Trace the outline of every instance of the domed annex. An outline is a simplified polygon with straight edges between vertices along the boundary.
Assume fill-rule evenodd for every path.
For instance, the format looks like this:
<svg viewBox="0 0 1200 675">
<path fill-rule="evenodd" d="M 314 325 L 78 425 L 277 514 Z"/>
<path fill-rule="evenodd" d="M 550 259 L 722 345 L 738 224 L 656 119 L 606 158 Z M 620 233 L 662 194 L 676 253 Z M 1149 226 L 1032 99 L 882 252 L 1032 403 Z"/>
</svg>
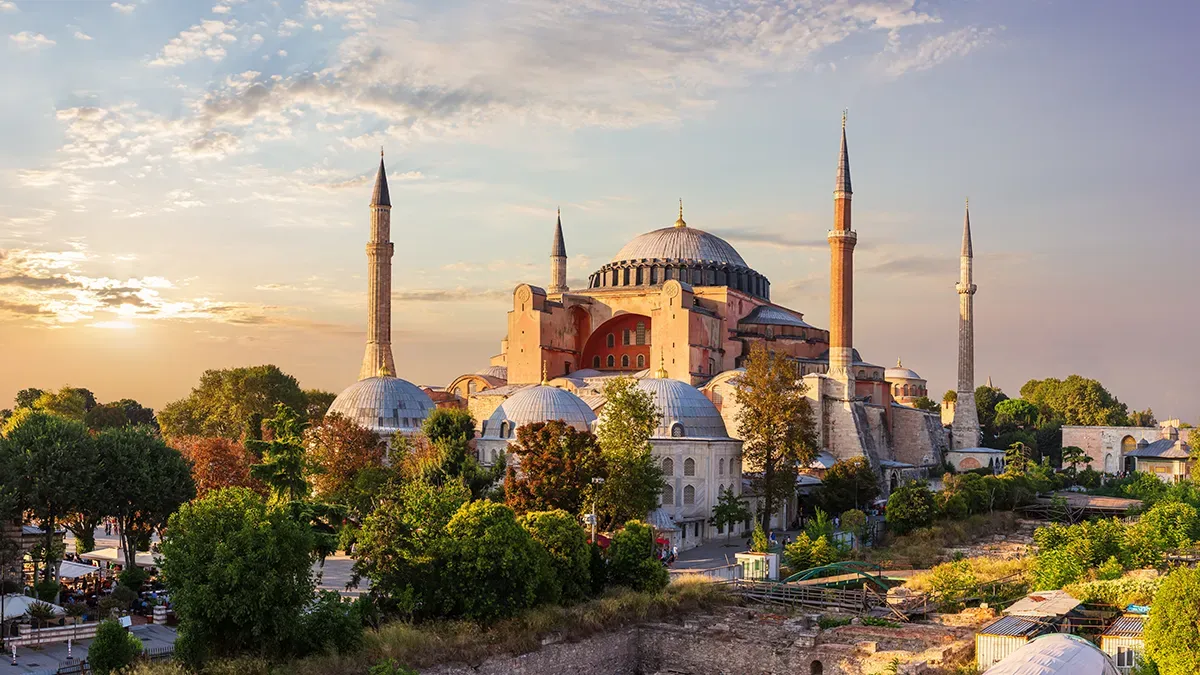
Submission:
<svg viewBox="0 0 1200 675">
<path fill-rule="evenodd" d="M 653 394 L 655 404 L 660 412 L 660 420 L 652 438 L 671 438 L 724 439 L 729 438 L 723 419 L 713 403 L 696 388 L 681 381 L 664 377 L 642 378 L 637 383 L 638 388 Z"/>
<path fill-rule="evenodd" d="M 405 380 L 394 377 L 381 376 L 361 380 L 349 386 L 337 396 L 327 412 L 337 413 L 378 433 L 386 439 L 396 431 L 411 432 L 419 431 L 425 419 L 435 407 L 429 396 L 418 387 Z"/>
<path fill-rule="evenodd" d="M 903 405 L 910 405 L 917 399 L 923 396 L 927 396 L 927 381 L 914 371 L 903 366 L 899 358 L 895 367 L 886 369 L 883 375 L 891 390 L 891 395 L 894 401 Z"/>
<path fill-rule="evenodd" d="M 673 279 L 695 286 L 726 286 L 763 299 L 769 299 L 769 281 L 762 275 L 750 268 L 731 244 L 713 234 L 687 226 L 683 218 L 681 202 L 679 217 L 673 226 L 651 231 L 638 236 L 625 245 L 613 259 L 589 278 L 589 289 L 656 286 Z"/>
<path fill-rule="evenodd" d="M 527 424 L 559 420 L 581 431 L 590 431 L 596 415 L 583 399 L 568 391 L 545 385 L 539 385 L 520 390 L 498 406 L 483 426 L 481 440 L 500 439 L 510 439 L 515 437 L 516 429 Z"/>
</svg>

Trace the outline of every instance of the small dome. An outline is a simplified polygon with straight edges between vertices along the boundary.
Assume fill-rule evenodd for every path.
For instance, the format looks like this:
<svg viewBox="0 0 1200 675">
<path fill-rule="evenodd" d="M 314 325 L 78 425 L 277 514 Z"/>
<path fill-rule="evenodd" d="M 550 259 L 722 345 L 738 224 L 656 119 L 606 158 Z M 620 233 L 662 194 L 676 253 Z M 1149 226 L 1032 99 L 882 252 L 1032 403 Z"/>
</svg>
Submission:
<svg viewBox="0 0 1200 675">
<path fill-rule="evenodd" d="M 654 394 L 654 401 L 661 414 L 658 427 L 653 434 L 653 438 L 729 438 L 723 419 L 713 403 L 696 388 L 679 380 L 667 378 L 646 378 L 637 381 L 638 388 Z"/>
<path fill-rule="evenodd" d="M 903 367 L 901 360 L 897 358 L 897 363 L 895 367 L 886 369 L 884 376 L 885 380 L 901 379 L 922 380 L 922 378 L 913 370 Z"/>
<path fill-rule="evenodd" d="M 740 267 L 748 267 L 736 250 L 727 242 L 719 237 L 695 228 L 683 226 L 676 226 L 659 229 L 639 235 L 624 246 L 611 262 L 651 259 L 723 263 Z"/>
<path fill-rule="evenodd" d="M 507 366 L 489 366 L 475 372 L 474 374 L 498 379 L 507 381 Z"/>
<path fill-rule="evenodd" d="M 539 385 L 520 390 L 500 404 L 487 421 L 483 439 L 513 438 L 516 429 L 527 424 L 559 420 L 581 431 L 589 431 L 597 416 L 581 398 L 566 390 L 544 385 Z"/>
<path fill-rule="evenodd" d="M 337 413 L 386 437 L 397 431 L 412 432 L 420 430 L 424 420 L 435 407 L 434 403 L 424 391 L 405 380 L 393 377 L 372 377 L 355 382 L 340 393 L 330 406 L 328 413 Z"/>
</svg>

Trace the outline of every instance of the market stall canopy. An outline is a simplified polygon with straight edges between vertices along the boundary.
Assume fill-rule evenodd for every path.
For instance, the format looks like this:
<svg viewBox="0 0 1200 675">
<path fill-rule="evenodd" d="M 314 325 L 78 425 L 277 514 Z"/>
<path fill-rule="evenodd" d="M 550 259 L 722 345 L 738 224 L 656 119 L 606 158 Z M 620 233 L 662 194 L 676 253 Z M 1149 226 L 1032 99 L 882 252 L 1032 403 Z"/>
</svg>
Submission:
<svg viewBox="0 0 1200 675">
<path fill-rule="evenodd" d="M 90 565 L 69 561 L 63 561 L 59 569 L 59 577 L 64 578 L 73 579 L 101 572 L 100 568 Z"/>
<path fill-rule="evenodd" d="M 17 594 L 10 594 L 3 596 L 3 614 L 6 621 L 19 618 L 26 613 L 29 607 L 38 601 L 37 599 Z M 55 605 L 50 605 L 55 615 L 64 615 L 65 611 L 62 607 Z"/>
<path fill-rule="evenodd" d="M 124 556 L 115 548 L 109 547 L 99 549 L 86 553 L 80 555 L 79 557 L 86 560 L 124 565 L 125 561 Z M 153 568 L 158 566 L 155 554 L 147 552 L 140 552 L 136 554 L 136 565 L 143 568 Z"/>
</svg>

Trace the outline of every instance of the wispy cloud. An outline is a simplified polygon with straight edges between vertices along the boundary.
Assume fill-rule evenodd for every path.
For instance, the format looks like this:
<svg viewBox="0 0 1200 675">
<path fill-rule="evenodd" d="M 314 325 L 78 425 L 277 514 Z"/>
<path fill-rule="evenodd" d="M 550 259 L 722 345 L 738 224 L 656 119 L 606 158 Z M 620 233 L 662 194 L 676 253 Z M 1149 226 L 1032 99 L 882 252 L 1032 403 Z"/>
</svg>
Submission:
<svg viewBox="0 0 1200 675">
<path fill-rule="evenodd" d="M 55 45 L 55 41 L 40 33 L 35 33 L 28 31 L 24 31 L 10 35 L 9 40 L 15 47 L 21 50 L 30 51 L 49 47 Z"/>
<path fill-rule="evenodd" d="M 89 35 L 80 30 L 76 30 L 73 35 L 75 39 L 83 41 L 89 41 L 94 39 Z"/>
<path fill-rule="evenodd" d="M 214 61 L 220 61 L 226 56 L 225 43 L 236 42 L 237 38 L 231 31 L 236 27 L 237 21 L 205 20 L 181 32 L 164 46 L 158 56 L 149 62 L 151 66 L 176 66 L 204 57 Z"/>
<path fill-rule="evenodd" d="M 136 9 L 136 5 L 133 3 L 124 4 L 117 2 L 112 2 L 110 7 L 120 13 L 127 14 L 131 14 Z"/>
<path fill-rule="evenodd" d="M 911 72 L 917 72 L 930 69 L 948 60 L 963 57 L 976 50 L 993 42 L 997 33 L 997 29 L 970 26 L 948 33 L 926 37 L 914 46 L 906 47 L 895 40 L 883 55 L 886 75 L 895 78 Z"/>
<path fill-rule="evenodd" d="M 10 1 L 5 0 L 0 2 L 0 12 L 11 13 L 20 12 L 16 4 Z"/>
<path fill-rule="evenodd" d="M 451 289 L 426 289 L 394 291 L 392 295 L 393 302 L 402 303 L 445 302 L 494 302 L 509 299 L 512 292 L 493 289 L 485 289 L 458 287 Z"/>
<path fill-rule="evenodd" d="M 733 229 L 711 228 L 707 231 L 732 243 L 738 244 L 742 243 L 761 244 L 783 249 L 820 249 L 828 247 L 828 243 L 823 240 L 799 238 L 779 233 L 747 229 Z"/>
</svg>

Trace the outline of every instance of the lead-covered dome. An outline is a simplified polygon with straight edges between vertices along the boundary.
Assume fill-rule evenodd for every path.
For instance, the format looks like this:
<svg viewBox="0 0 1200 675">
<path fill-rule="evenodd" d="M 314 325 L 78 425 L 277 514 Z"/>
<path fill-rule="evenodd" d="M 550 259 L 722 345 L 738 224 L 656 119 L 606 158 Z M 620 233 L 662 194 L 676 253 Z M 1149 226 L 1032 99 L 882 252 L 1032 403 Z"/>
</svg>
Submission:
<svg viewBox="0 0 1200 675">
<path fill-rule="evenodd" d="M 764 299 L 769 300 L 769 281 L 762 275 L 750 268 L 733 246 L 716 235 L 688 226 L 683 219 L 681 207 L 680 215 L 674 226 L 655 230 L 638 236 L 624 246 L 613 259 L 589 277 L 589 289 L 657 286 L 673 279 L 692 286 L 723 286 Z"/>
<path fill-rule="evenodd" d="M 679 380 L 655 377 L 642 379 L 637 382 L 638 388 L 651 393 L 660 412 L 659 423 L 652 437 L 657 438 L 729 438 L 723 419 L 713 403 L 696 388 Z"/>
<path fill-rule="evenodd" d="M 521 390 L 501 403 L 485 423 L 482 435 L 483 439 L 498 439 L 515 437 L 516 429 L 527 424 L 559 420 L 581 431 L 590 431 L 596 416 L 589 405 L 579 397 L 569 391 L 546 385 L 538 385 Z"/>
<path fill-rule="evenodd" d="M 337 413 L 379 434 L 385 438 L 398 431 L 411 432 L 419 431 L 425 419 L 436 406 L 424 391 L 406 380 L 394 377 L 371 377 L 355 382 L 340 393 L 331 404 L 327 414 Z"/>
</svg>

